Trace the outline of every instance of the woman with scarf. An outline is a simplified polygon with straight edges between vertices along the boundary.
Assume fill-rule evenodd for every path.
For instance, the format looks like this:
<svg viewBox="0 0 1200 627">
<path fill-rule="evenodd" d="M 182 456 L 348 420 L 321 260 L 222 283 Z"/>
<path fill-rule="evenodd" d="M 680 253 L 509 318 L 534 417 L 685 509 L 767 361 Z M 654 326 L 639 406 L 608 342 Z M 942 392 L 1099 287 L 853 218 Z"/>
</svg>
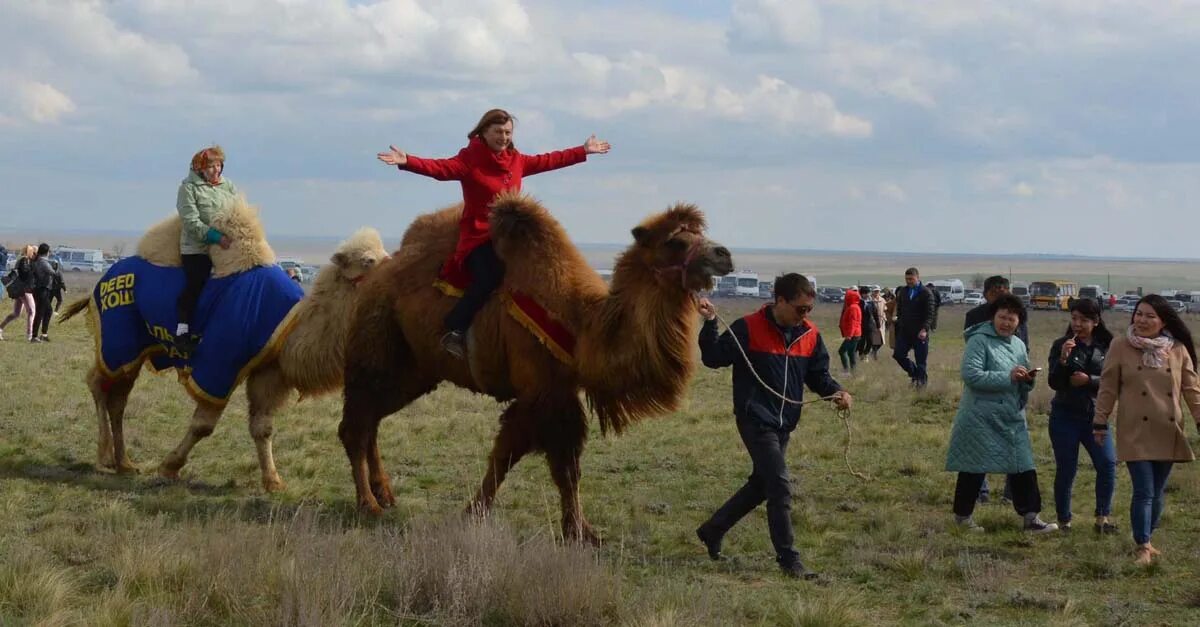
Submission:
<svg viewBox="0 0 1200 627">
<path fill-rule="evenodd" d="M 490 240 L 489 221 L 491 203 L 501 191 L 520 191 L 523 177 L 584 162 L 589 154 L 605 154 L 611 146 L 592 135 L 579 147 L 536 155 L 526 155 L 518 151 L 512 141 L 515 118 L 500 108 L 485 113 L 468 135 L 469 143 L 454 157 L 446 159 L 426 159 L 405 153 L 395 146 L 377 155 L 379 160 L 400 169 L 443 181 L 455 180 L 461 182 L 465 204 L 459 224 L 459 237 L 455 252 L 443 270 L 443 275 L 467 273 L 470 279 L 464 293 L 444 320 L 445 333 L 441 339 L 442 348 L 458 359 L 465 355 L 465 336 L 474 316 L 502 281 L 505 269 Z"/>
<path fill-rule="evenodd" d="M 1175 462 L 1189 462 L 1195 459 L 1185 436 L 1180 398 L 1186 403 L 1194 420 L 1200 420 L 1200 380 L 1197 376 L 1195 347 L 1189 329 L 1163 297 L 1151 293 L 1138 302 L 1126 333 L 1112 342 L 1102 372 L 1093 425 L 1094 440 L 1100 444 L 1107 438 L 1110 418 L 1116 406 L 1116 433 L 1117 459 L 1126 463 L 1133 486 L 1130 510 L 1130 520 L 1135 544 L 1135 563 L 1148 566 L 1162 553 L 1149 543 L 1162 514 L 1167 479 Z"/>
</svg>

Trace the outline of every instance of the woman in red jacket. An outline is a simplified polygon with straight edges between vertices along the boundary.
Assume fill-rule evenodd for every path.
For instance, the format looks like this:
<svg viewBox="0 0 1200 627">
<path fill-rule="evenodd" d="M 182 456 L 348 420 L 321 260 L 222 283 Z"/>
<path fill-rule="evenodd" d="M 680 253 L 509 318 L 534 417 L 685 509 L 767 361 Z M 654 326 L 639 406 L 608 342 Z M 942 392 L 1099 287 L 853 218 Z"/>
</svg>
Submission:
<svg viewBox="0 0 1200 627">
<path fill-rule="evenodd" d="M 855 288 L 846 289 L 844 300 L 844 304 L 839 323 L 840 330 L 843 340 L 838 352 L 843 368 L 843 374 L 848 375 L 852 373 L 856 366 L 856 359 L 857 347 L 862 335 L 862 309 L 860 305 L 861 296 Z"/>
<path fill-rule="evenodd" d="M 469 282 L 464 294 L 444 320 L 446 331 L 442 338 L 443 349 L 460 359 L 465 353 L 465 334 L 474 316 L 502 281 L 505 269 L 490 240 L 488 220 L 493 200 L 502 191 L 520 190 L 523 177 L 584 162 L 588 154 L 607 153 L 611 146 L 592 135 L 579 147 L 536 155 L 526 155 L 518 152 L 512 142 L 514 118 L 504 110 L 494 109 L 484 114 L 476 126 L 468 135 L 469 143 L 454 157 L 446 159 L 426 159 L 407 154 L 394 146 L 387 152 L 379 153 L 377 158 L 388 165 L 443 181 L 460 180 L 465 198 L 456 250 L 442 270 L 442 277 L 469 276 Z"/>
</svg>

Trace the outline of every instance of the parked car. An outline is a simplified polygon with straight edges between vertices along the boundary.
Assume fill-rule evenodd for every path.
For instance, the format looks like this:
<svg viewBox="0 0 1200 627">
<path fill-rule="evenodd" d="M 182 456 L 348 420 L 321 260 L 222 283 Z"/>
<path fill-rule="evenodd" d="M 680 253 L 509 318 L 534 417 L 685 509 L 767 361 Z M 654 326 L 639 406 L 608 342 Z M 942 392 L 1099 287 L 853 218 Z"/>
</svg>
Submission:
<svg viewBox="0 0 1200 627">
<path fill-rule="evenodd" d="M 1126 295 L 1119 298 L 1113 310 L 1119 312 L 1133 312 L 1140 297 L 1135 295 Z"/>
<path fill-rule="evenodd" d="M 829 286 L 817 288 L 818 301 L 828 303 L 840 303 L 844 301 L 844 288 Z"/>
<path fill-rule="evenodd" d="M 976 306 L 984 304 L 986 302 L 981 292 L 972 291 L 967 293 L 961 302 L 966 306 Z"/>
</svg>

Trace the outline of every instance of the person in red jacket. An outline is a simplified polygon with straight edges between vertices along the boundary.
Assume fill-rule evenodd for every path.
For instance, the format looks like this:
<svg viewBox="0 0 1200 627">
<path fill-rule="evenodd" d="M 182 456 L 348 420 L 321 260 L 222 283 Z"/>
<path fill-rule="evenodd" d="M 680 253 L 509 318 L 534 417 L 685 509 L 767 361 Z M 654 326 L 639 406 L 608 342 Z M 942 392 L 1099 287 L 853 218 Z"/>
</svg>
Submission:
<svg viewBox="0 0 1200 627">
<path fill-rule="evenodd" d="M 842 365 L 844 374 L 851 374 L 856 366 L 856 359 L 857 347 L 862 335 L 862 309 L 860 305 L 861 296 L 856 289 L 851 288 L 846 290 L 839 326 L 843 341 L 839 348 L 838 352 Z"/>
<path fill-rule="evenodd" d="M 469 143 L 454 157 L 446 159 L 426 159 L 407 154 L 394 146 L 378 155 L 379 160 L 400 169 L 444 181 L 459 180 L 463 189 L 464 209 L 459 225 L 459 239 L 454 253 L 442 269 L 441 277 L 470 277 L 464 293 L 444 321 L 446 332 L 440 340 L 444 349 L 459 359 L 465 354 L 465 335 L 475 315 L 502 281 L 505 269 L 490 240 L 489 217 L 493 200 L 500 192 L 521 189 L 521 178 L 587 161 L 587 155 L 608 153 L 610 145 L 592 135 L 581 146 L 537 155 L 526 155 L 519 152 L 512 142 L 514 118 L 504 110 L 492 109 L 484 114 L 476 126 L 468 135 Z"/>
</svg>

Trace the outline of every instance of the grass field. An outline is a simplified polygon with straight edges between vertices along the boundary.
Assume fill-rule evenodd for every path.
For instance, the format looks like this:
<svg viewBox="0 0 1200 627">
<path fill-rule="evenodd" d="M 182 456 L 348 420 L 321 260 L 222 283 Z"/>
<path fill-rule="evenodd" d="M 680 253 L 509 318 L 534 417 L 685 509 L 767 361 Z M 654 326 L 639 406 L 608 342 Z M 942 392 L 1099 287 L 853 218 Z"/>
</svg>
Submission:
<svg viewBox="0 0 1200 627">
<path fill-rule="evenodd" d="M 276 420 L 276 462 L 289 490 L 279 495 L 264 495 L 240 394 L 213 435 L 195 449 L 179 483 L 157 480 L 153 469 L 183 434 L 191 404 L 172 376 L 144 375 L 131 400 L 125 426 L 139 477 L 94 472 L 96 420 L 82 378 L 93 356 L 81 320 L 53 328 L 50 345 L 14 341 L 24 330 L 11 324 L 0 355 L 0 625 L 422 625 L 426 624 L 821 625 L 935 624 L 1200 625 L 1200 481 L 1194 465 L 1179 465 L 1172 476 L 1163 528 L 1154 537 L 1166 557 L 1148 570 L 1133 567 L 1128 528 L 1129 477 L 1119 468 L 1115 511 L 1121 534 L 1100 538 L 1090 531 L 1094 473 L 1082 467 L 1075 491 L 1076 532 L 1037 538 L 1024 536 L 1010 507 L 982 505 L 976 516 L 989 532 L 973 537 L 951 529 L 952 474 L 942 471 L 950 425 L 958 400 L 962 308 L 945 308 L 933 339 L 930 388 L 913 392 L 891 359 L 864 365 L 846 385 L 855 394 L 853 464 L 874 478 L 865 483 L 849 475 L 843 461 L 843 426 L 827 406 L 807 407 L 788 455 L 797 490 L 793 510 L 798 547 L 807 564 L 829 576 L 825 586 L 783 579 L 774 564 L 761 507 L 727 537 L 728 563 L 709 562 L 692 530 L 743 481 L 750 467 L 731 418 L 729 371 L 700 371 L 683 411 L 640 424 L 621 438 L 603 439 L 594 428 L 583 463 L 584 509 L 606 542 L 599 550 L 557 543 L 558 497 L 541 458 L 528 458 L 508 476 L 493 518 L 482 524 L 461 522 L 459 514 L 481 477 L 500 405 L 446 386 L 383 423 L 380 446 L 395 483 L 398 505 L 378 521 L 358 517 L 346 460 L 336 436 L 340 397 L 294 403 Z M 1031 404 L 1030 420 L 1047 520 L 1053 520 L 1053 462 L 1045 426 L 1050 392 L 1042 382 Z M 1065 326 L 1065 314 L 1037 312 L 1030 321 L 1034 359 L 1044 363 L 1050 343 Z M 814 315 L 834 351 L 838 305 L 821 305 Z M 746 311 L 758 303 L 724 303 L 726 315 Z"/>
</svg>

